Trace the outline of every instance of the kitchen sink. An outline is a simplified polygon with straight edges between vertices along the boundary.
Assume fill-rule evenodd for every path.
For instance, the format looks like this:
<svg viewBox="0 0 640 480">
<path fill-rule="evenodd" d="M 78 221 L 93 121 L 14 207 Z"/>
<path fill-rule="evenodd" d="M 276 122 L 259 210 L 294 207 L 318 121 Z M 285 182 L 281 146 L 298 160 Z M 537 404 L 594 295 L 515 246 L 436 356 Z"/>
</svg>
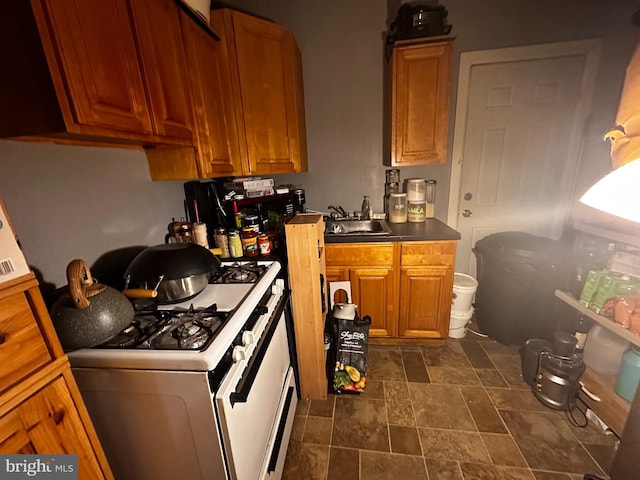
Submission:
<svg viewBox="0 0 640 480">
<path fill-rule="evenodd" d="M 391 229 L 385 220 L 374 219 L 372 220 L 330 220 L 325 223 L 325 234 L 334 235 L 356 235 L 360 236 L 379 235 L 391 235 Z"/>
</svg>

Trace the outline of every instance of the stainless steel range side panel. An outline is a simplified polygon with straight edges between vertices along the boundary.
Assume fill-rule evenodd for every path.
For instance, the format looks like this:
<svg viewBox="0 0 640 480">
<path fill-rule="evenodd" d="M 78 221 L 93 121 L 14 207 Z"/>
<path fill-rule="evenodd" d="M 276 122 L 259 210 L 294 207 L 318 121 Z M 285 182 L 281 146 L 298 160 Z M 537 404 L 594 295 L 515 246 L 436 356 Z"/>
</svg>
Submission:
<svg viewBox="0 0 640 480">
<path fill-rule="evenodd" d="M 116 478 L 122 480 L 226 479 L 222 449 L 206 372 L 160 371 L 149 372 L 145 370 L 74 368 L 73 372 L 110 465 Z"/>
</svg>

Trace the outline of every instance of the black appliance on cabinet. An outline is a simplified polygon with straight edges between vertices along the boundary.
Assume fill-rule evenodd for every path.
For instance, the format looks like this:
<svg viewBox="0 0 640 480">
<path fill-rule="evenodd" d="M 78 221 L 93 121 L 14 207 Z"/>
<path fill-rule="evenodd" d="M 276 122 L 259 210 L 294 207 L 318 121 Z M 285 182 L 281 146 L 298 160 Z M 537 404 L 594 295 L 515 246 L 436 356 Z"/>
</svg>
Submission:
<svg viewBox="0 0 640 480">
<path fill-rule="evenodd" d="M 398 10 L 395 20 L 391 23 L 387 37 L 386 44 L 387 61 L 390 57 L 393 46 L 396 40 L 402 40 L 441 35 L 446 35 L 451 32 L 452 26 L 447 23 L 448 12 L 443 5 L 438 5 L 437 2 L 413 2 L 403 3 Z"/>
</svg>

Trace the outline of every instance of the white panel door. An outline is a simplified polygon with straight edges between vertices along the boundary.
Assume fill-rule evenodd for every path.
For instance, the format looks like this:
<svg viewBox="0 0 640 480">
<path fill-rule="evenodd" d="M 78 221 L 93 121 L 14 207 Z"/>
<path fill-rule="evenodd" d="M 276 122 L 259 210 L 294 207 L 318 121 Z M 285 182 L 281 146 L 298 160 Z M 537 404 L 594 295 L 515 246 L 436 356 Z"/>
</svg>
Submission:
<svg viewBox="0 0 640 480">
<path fill-rule="evenodd" d="M 589 73 L 588 52 L 578 53 L 573 52 L 559 56 L 551 50 L 549 56 L 482 63 L 471 65 L 466 96 L 461 100 L 466 101 L 462 140 L 457 137 L 461 171 L 452 173 L 452 183 L 457 172 L 459 179 L 455 226 L 461 234 L 458 250 L 456 270 L 476 276 L 476 260 L 471 250 L 477 241 L 489 234 L 501 231 L 518 230 L 552 238 L 560 238 L 571 200 L 583 127 L 592 90 L 587 79 Z"/>
</svg>

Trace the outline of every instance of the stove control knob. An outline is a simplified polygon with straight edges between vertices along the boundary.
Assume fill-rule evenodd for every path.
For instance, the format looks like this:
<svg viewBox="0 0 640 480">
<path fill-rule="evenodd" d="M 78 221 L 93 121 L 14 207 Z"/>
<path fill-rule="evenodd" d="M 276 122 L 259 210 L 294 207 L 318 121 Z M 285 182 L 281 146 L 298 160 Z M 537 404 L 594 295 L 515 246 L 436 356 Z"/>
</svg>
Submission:
<svg viewBox="0 0 640 480">
<path fill-rule="evenodd" d="M 232 358 L 235 363 L 239 362 L 245 359 L 246 358 L 246 354 L 242 347 L 238 346 L 235 346 L 232 353 Z"/>
<path fill-rule="evenodd" d="M 252 344 L 254 340 L 254 337 L 253 332 L 249 331 L 244 331 L 242 335 L 242 344 L 245 346 Z"/>
<path fill-rule="evenodd" d="M 263 315 L 267 313 L 268 313 L 268 307 L 265 305 L 260 305 L 256 306 L 255 310 L 254 310 L 257 315 Z"/>
<path fill-rule="evenodd" d="M 282 294 L 284 289 L 283 286 L 278 283 L 274 283 L 272 286 L 272 294 L 277 295 L 278 295 Z"/>
</svg>

